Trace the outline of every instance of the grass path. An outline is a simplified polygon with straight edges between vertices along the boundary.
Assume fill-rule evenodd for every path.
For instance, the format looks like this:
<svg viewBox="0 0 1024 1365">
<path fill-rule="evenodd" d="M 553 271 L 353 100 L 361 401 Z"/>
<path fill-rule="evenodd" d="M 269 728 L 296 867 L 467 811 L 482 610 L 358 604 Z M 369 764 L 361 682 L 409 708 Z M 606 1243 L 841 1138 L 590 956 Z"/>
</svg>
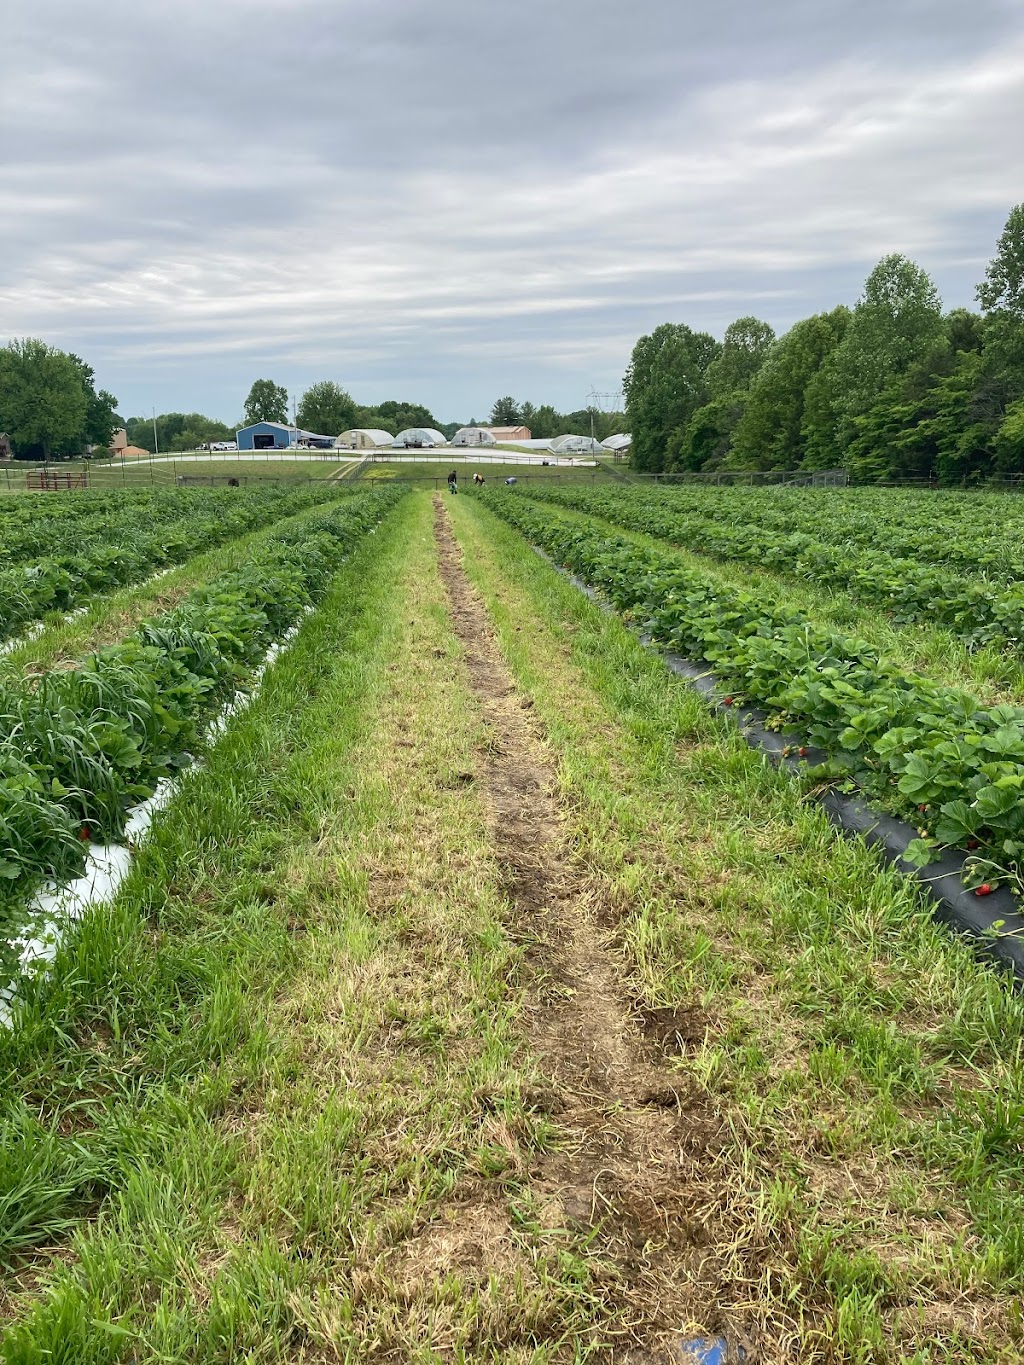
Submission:
<svg viewBox="0 0 1024 1365">
<path fill-rule="evenodd" d="M 7 1086 L 25 1097 L 5 1113 L 6 1167 L 22 1227 L 8 1242 L 3 1360 L 124 1360 L 397 1360 L 574 1358 L 606 1310 L 591 1290 L 582 1236 L 542 1224 L 525 1181 L 526 1154 L 551 1144 L 551 1130 L 517 1026 L 519 952 L 502 930 L 503 889 L 472 775 L 476 746 L 485 740 L 437 575 L 429 502 L 408 499 L 374 557 L 359 551 L 333 594 L 266 679 L 263 693 L 161 824 L 112 914 L 87 922 L 1 1057 Z"/>
</svg>

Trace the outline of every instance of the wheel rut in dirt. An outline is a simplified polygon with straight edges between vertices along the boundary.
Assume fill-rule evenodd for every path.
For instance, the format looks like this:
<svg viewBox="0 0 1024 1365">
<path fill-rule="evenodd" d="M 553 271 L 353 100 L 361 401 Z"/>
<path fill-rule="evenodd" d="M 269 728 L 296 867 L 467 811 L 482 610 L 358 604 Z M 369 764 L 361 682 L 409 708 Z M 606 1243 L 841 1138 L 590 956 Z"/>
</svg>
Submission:
<svg viewBox="0 0 1024 1365">
<path fill-rule="evenodd" d="M 524 945 L 527 975 L 527 1032 L 545 1078 L 534 1103 L 550 1112 L 568 1138 L 560 1151 L 534 1159 L 530 1185 L 542 1203 L 546 1225 L 596 1229 L 597 1244 L 609 1269 L 602 1290 L 617 1301 L 624 1335 L 608 1359 L 647 1365 L 684 1359 L 681 1332 L 693 1324 L 723 1328 L 705 1226 L 718 1202 L 699 1173 L 701 1161 L 718 1142 L 718 1123 L 680 1073 L 669 1068 L 666 1056 L 705 1036 L 700 1012 L 638 1009 L 626 984 L 627 967 L 612 945 L 615 924 L 601 903 L 599 887 L 574 863 L 557 794 L 557 777 L 527 700 L 518 692 L 499 652 L 486 608 L 468 580 L 442 499 L 436 497 L 435 526 L 441 574 L 472 685 L 483 712 L 488 739 L 477 776 L 488 804 L 497 856 L 507 878 L 511 935 Z"/>
</svg>

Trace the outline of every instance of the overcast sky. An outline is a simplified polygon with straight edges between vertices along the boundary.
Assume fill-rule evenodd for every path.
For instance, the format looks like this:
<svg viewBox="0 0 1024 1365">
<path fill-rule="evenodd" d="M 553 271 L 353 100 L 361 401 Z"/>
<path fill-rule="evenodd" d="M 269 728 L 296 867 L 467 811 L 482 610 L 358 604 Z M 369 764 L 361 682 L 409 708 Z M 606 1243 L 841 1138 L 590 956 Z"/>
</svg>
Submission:
<svg viewBox="0 0 1024 1365">
<path fill-rule="evenodd" d="M 233 422 L 253 377 L 271 377 L 298 392 L 316 379 L 335 378 L 364 403 L 396 396 L 426 403 L 442 421 L 482 416 L 503 392 L 568 410 L 585 405 L 589 390 L 616 391 L 635 338 L 665 320 L 721 331 L 734 316 L 754 312 L 782 330 L 802 315 L 856 299 L 869 268 L 887 251 L 907 252 L 933 273 L 947 306 L 969 305 L 1011 204 L 1024 199 L 1024 0 L 408 0 L 5 0 L 0 81 L 0 336 L 35 335 L 85 356 L 125 413 L 195 409 Z"/>
</svg>

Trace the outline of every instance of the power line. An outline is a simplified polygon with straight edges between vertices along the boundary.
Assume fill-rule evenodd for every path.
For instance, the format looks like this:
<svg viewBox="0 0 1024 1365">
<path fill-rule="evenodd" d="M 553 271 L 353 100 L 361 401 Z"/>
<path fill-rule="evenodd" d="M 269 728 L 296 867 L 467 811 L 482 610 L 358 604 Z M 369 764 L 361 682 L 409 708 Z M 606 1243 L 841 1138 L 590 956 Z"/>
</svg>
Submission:
<svg viewBox="0 0 1024 1365">
<path fill-rule="evenodd" d="M 621 410 L 621 404 L 623 397 L 622 391 L 606 392 L 600 392 L 592 389 L 588 395 L 588 406 L 595 407 L 604 412 L 612 412 Z"/>
</svg>

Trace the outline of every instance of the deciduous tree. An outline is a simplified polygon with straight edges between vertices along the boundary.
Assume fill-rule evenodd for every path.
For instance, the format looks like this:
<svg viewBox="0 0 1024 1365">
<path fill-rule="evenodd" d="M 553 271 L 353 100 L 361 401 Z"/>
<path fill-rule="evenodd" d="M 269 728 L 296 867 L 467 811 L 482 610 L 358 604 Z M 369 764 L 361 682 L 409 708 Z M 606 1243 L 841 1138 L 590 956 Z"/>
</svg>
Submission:
<svg viewBox="0 0 1024 1365">
<path fill-rule="evenodd" d="M 722 398 L 737 391 L 747 390 L 764 363 L 775 337 L 774 329 L 766 322 L 752 316 L 738 318 L 726 328 L 720 355 L 708 366 L 707 376 L 709 390 L 713 398 Z"/>
<path fill-rule="evenodd" d="M 633 438 L 632 463 L 638 470 L 659 471 L 665 468 L 669 438 L 683 429 L 708 397 L 707 370 L 722 349 L 710 334 L 695 332 L 684 324 L 662 324 L 649 336 L 641 337 L 635 346 L 623 383 L 628 419 Z"/>
<path fill-rule="evenodd" d="M 828 313 L 818 314 L 797 323 L 771 347 L 751 386 L 745 407 L 734 434 L 731 464 L 737 468 L 768 470 L 800 468 L 806 455 L 806 442 L 802 429 L 807 389 L 824 362 L 840 344 L 850 317 L 850 310 L 841 306 Z"/>
<path fill-rule="evenodd" d="M 1024 396 L 1024 203 L 1012 208 L 998 243 L 996 254 L 987 269 L 985 280 L 978 286 L 977 296 L 986 314 L 986 348 L 992 365 L 1000 370 L 1014 396 Z"/>
<path fill-rule="evenodd" d="M 287 406 L 288 400 L 287 390 L 270 379 L 257 379 L 252 385 L 244 405 L 244 424 L 249 425 L 261 421 L 288 422 Z"/>
<path fill-rule="evenodd" d="M 300 427 L 312 432 L 336 437 L 355 425 L 357 406 L 350 394 L 333 381 L 325 380 L 314 384 L 304 393 L 297 412 L 297 422 Z"/>
<path fill-rule="evenodd" d="M 12 341 L 0 351 L 0 429 L 10 434 L 16 455 L 22 458 L 47 458 L 56 454 L 78 453 L 84 446 L 89 406 L 80 361 L 34 337 Z"/>
</svg>

